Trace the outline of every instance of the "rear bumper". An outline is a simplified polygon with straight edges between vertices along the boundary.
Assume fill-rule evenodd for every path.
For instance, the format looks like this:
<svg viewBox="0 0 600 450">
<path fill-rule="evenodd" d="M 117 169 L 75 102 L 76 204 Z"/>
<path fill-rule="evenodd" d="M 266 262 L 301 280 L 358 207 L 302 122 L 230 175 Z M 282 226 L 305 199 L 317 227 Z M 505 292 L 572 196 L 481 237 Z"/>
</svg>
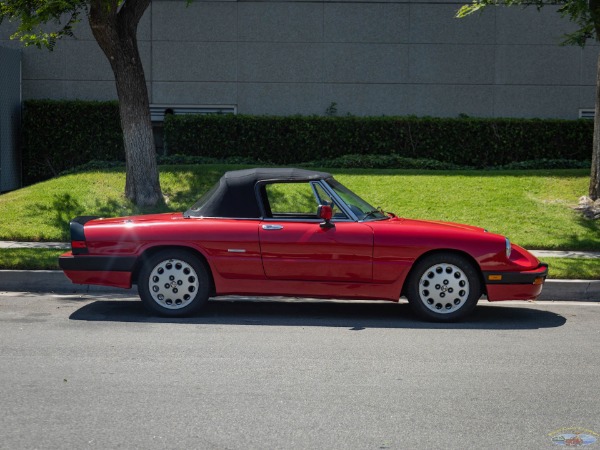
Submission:
<svg viewBox="0 0 600 450">
<path fill-rule="evenodd" d="M 515 300 L 531 300 L 535 299 L 541 294 L 543 285 L 546 279 L 548 272 L 548 265 L 543 263 L 534 270 L 517 272 L 483 272 L 487 290 L 488 301 Z"/>
<path fill-rule="evenodd" d="M 132 274 L 135 267 L 136 257 L 116 257 L 73 255 L 71 251 L 59 256 L 59 265 L 69 279 L 75 284 L 85 284 L 109 286 L 124 288 L 131 288 L 132 284 Z"/>
<path fill-rule="evenodd" d="M 129 289 L 132 287 L 132 274 L 129 272 L 108 272 L 86 271 L 71 271 L 65 270 L 64 273 L 74 284 L 108 286 Z"/>
</svg>

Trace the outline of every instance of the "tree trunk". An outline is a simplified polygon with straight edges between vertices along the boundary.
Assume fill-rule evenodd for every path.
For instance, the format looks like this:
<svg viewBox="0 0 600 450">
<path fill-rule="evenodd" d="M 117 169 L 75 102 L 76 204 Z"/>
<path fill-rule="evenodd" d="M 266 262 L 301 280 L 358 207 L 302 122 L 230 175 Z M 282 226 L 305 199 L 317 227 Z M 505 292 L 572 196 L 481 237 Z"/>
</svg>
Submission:
<svg viewBox="0 0 600 450">
<path fill-rule="evenodd" d="M 600 53 L 598 57 L 597 68 L 596 93 L 595 106 L 594 131 L 593 142 L 592 160 L 591 175 L 589 189 L 589 197 L 594 200 L 600 198 Z"/>
<path fill-rule="evenodd" d="M 107 8 L 106 0 L 95 0 L 90 3 L 89 21 L 94 36 L 110 63 L 114 74 L 119 102 L 120 119 L 123 133 L 126 162 L 126 179 L 125 194 L 127 198 L 139 206 L 153 206 L 162 201 L 156 158 L 156 154 L 150 117 L 148 93 L 142 64 L 139 54 L 136 34 L 139 21 L 149 4 L 149 0 L 127 0 L 119 9 L 118 2 L 114 2 Z"/>
</svg>

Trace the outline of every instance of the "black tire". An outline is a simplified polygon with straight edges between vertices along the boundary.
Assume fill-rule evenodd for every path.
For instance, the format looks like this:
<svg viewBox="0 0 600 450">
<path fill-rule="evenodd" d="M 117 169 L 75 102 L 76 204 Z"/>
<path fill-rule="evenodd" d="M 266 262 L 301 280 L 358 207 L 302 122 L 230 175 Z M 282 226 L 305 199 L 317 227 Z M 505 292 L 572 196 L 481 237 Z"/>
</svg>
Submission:
<svg viewBox="0 0 600 450">
<path fill-rule="evenodd" d="M 180 249 L 165 249 L 153 255 L 144 262 L 138 277 L 138 292 L 144 306 L 150 313 L 170 317 L 183 317 L 191 315 L 201 309 L 208 301 L 211 281 L 206 267 L 200 259 L 188 251 Z"/>
<path fill-rule="evenodd" d="M 479 273 L 472 263 L 464 257 L 454 253 L 436 253 L 425 257 L 416 263 L 411 272 L 406 292 L 407 297 L 412 308 L 419 317 L 428 321 L 445 322 L 451 322 L 462 320 L 472 312 L 481 296 L 481 283 Z"/>
</svg>

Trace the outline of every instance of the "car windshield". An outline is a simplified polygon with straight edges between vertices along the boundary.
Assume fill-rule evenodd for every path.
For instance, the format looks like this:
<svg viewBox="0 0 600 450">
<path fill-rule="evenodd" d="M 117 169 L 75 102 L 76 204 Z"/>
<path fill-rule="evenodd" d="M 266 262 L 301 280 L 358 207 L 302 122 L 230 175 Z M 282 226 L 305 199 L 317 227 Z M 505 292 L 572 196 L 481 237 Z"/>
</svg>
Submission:
<svg viewBox="0 0 600 450">
<path fill-rule="evenodd" d="M 361 198 L 350 190 L 332 178 L 327 179 L 327 183 L 343 201 L 347 204 L 350 209 L 357 217 L 360 221 L 377 220 L 390 218 L 385 213 L 378 208 L 375 208 Z"/>
</svg>

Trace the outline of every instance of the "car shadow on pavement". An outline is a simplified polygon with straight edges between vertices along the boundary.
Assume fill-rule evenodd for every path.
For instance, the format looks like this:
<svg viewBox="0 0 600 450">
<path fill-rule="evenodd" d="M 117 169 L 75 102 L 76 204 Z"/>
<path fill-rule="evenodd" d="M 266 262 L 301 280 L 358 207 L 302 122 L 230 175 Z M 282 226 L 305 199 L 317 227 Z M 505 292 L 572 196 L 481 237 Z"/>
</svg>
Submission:
<svg viewBox="0 0 600 450">
<path fill-rule="evenodd" d="M 140 301 L 124 300 L 103 300 L 90 303 L 77 310 L 70 316 L 70 320 L 148 323 L 171 323 L 176 324 L 289 326 L 342 327 L 357 331 L 372 328 L 451 329 L 524 330 L 560 327 L 566 323 L 566 318 L 553 312 L 532 308 L 516 306 L 507 307 L 492 305 L 482 302 L 466 321 L 455 323 L 433 323 L 420 320 L 406 303 L 368 302 L 341 302 L 305 300 L 272 301 L 262 298 L 235 300 L 211 300 L 200 313 L 188 318 L 169 318 L 152 316 L 144 310 Z"/>
</svg>

